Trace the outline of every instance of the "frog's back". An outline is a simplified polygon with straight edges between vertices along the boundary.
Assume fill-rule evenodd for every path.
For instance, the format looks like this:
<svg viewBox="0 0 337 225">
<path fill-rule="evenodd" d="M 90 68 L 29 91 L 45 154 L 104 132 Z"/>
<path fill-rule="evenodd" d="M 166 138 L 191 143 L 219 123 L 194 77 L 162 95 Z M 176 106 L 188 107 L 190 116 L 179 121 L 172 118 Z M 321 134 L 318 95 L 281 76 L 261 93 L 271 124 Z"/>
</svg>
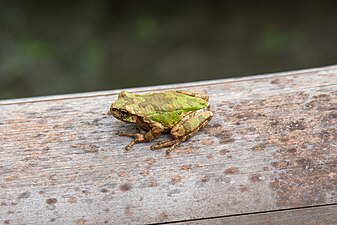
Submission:
<svg viewBox="0 0 337 225">
<path fill-rule="evenodd" d="M 208 106 L 208 102 L 200 98 L 194 97 L 187 95 L 174 91 L 168 91 L 164 92 L 152 93 L 142 95 L 143 99 L 142 106 L 146 111 L 147 115 L 150 119 L 154 121 L 159 122 L 168 127 L 170 127 L 179 121 L 186 113 L 196 111 L 204 108 Z"/>
</svg>

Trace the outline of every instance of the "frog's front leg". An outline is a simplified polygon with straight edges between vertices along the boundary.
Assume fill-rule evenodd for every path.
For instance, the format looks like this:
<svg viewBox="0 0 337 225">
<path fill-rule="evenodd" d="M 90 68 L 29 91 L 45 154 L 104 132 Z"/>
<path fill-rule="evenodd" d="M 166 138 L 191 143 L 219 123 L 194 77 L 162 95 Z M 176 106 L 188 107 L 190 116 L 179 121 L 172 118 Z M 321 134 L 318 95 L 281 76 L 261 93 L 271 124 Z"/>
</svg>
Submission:
<svg viewBox="0 0 337 225">
<path fill-rule="evenodd" d="M 162 124 L 158 123 L 151 123 L 150 125 L 149 123 L 150 129 L 147 133 L 136 133 L 134 134 L 122 132 L 118 132 L 117 134 L 121 136 L 135 137 L 133 138 L 135 138 L 131 143 L 127 145 L 125 149 L 127 150 L 131 149 L 134 144 L 142 142 L 148 142 L 152 140 L 162 133 L 164 130 L 164 128 Z"/>
<path fill-rule="evenodd" d="M 173 139 L 171 140 L 158 142 L 157 144 L 151 146 L 152 151 L 153 150 L 165 147 L 171 147 L 165 152 L 168 154 L 178 145 L 182 142 L 186 141 L 187 140 L 198 132 L 202 127 L 206 126 L 211 119 L 213 115 L 214 114 L 210 111 L 206 111 L 202 112 L 198 112 L 194 113 L 188 115 L 180 121 L 171 129 L 170 133 Z"/>
</svg>

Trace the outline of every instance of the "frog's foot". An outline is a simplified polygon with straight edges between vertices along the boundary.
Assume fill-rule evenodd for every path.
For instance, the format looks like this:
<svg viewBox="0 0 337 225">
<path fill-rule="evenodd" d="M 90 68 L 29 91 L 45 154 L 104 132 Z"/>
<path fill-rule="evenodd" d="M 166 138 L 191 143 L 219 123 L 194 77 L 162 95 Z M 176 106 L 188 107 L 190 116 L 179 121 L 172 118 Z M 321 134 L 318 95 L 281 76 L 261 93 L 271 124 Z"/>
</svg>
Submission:
<svg viewBox="0 0 337 225">
<path fill-rule="evenodd" d="M 174 139 L 172 140 L 160 141 L 155 144 L 151 146 L 151 150 L 154 150 L 166 147 L 171 147 L 165 152 L 168 154 L 178 145 L 182 142 L 182 140 Z"/>
<path fill-rule="evenodd" d="M 122 136 L 134 137 L 135 139 L 126 146 L 125 149 L 128 150 L 132 148 L 132 146 L 136 144 L 137 143 L 144 142 L 145 140 L 144 134 L 140 134 L 138 133 L 134 134 L 122 132 L 118 132 L 117 135 Z"/>
</svg>

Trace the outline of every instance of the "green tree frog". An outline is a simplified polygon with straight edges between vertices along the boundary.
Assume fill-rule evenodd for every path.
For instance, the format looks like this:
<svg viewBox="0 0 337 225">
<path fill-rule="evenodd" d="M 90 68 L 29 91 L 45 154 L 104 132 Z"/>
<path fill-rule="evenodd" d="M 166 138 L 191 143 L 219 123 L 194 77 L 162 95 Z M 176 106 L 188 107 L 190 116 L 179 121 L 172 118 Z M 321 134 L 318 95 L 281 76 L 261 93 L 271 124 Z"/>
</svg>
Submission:
<svg viewBox="0 0 337 225">
<path fill-rule="evenodd" d="M 108 114 L 120 120 L 131 123 L 135 123 L 140 132 L 134 134 L 122 132 L 118 132 L 118 135 L 125 136 L 134 137 L 134 140 L 125 147 L 127 151 L 135 144 L 141 142 L 150 142 L 164 132 L 169 132 L 173 139 L 158 142 L 150 147 L 153 150 L 168 147 L 167 155 L 179 144 L 187 140 L 195 134 L 211 120 L 213 114 L 210 110 L 210 105 L 208 101 L 209 97 L 207 95 L 177 90 L 168 91 L 142 94 L 136 94 L 125 91 L 120 92 L 116 101 L 111 106 Z"/>
</svg>

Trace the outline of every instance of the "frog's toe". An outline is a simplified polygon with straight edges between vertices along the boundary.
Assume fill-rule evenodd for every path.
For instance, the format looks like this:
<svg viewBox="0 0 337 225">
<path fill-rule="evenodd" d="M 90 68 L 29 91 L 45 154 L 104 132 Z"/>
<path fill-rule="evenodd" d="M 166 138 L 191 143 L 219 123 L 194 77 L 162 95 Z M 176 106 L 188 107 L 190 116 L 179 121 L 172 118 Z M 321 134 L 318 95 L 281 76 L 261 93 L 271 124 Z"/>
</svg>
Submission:
<svg viewBox="0 0 337 225">
<path fill-rule="evenodd" d="M 135 140 L 131 142 L 130 141 L 130 145 L 129 143 L 125 148 L 126 151 L 127 149 L 127 151 L 131 149 L 133 146 L 134 145 L 138 142 Z"/>
<path fill-rule="evenodd" d="M 160 141 L 150 147 L 152 151 L 153 150 L 159 149 L 161 148 L 168 147 L 173 145 L 177 142 L 179 141 L 177 140 L 168 140 L 164 141 Z"/>
<path fill-rule="evenodd" d="M 180 141 L 175 141 L 177 142 L 173 144 L 170 148 L 166 150 L 166 154 L 169 155 L 177 145 L 178 145 L 183 141 L 178 140 Z"/>
</svg>

